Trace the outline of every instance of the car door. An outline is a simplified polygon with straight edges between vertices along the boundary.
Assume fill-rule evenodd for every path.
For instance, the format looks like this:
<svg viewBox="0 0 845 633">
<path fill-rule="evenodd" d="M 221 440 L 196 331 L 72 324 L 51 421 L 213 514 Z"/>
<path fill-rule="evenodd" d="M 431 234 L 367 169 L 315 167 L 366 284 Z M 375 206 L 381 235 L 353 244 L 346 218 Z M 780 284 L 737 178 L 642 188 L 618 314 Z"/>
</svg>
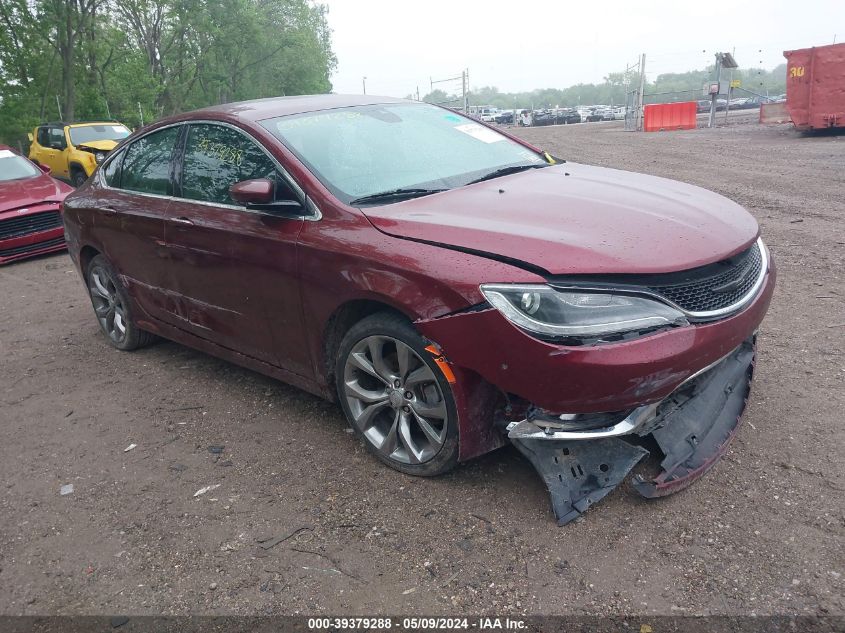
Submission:
<svg viewBox="0 0 845 633">
<path fill-rule="evenodd" d="M 50 167 L 53 176 L 63 178 L 67 178 L 69 174 L 66 160 L 65 159 L 67 148 L 67 140 L 62 127 L 50 126 L 39 129 L 39 143 L 44 148 L 42 156 L 38 161 Z"/>
<path fill-rule="evenodd" d="M 177 312 L 176 299 L 166 291 L 168 255 L 164 240 L 164 222 L 173 191 L 174 153 L 182 125 L 175 125 L 156 130 L 137 139 L 113 157 L 103 166 L 101 177 L 105 185 L 97 191 L 97 216 L 94 220 L 94 230 L 108 257 L 115 266 L 130 294 L 146 314 L 163 321 L 172 322 L 172 315 Z"/>
<path fill-rule="evenodd" d="M 300 217 L 287 217 L 269 212 L 254 211 L 233 201 L 228 189 L 237 182 L 259 178 L 274 179 L 277 199 L 298 199 L 305 204 L 304 195 L 270 155 L 254 139 L 238 128 L 221 123 L 191 123 L 186 130 L 181 170 L 178 176 L 179 191 L 169 210 L 165 229 L 170 258 L 171 287 L 180 296 L 185 327 L 194 334 L 222 346 L 302 375 L 310 375 L 311 362 L 302 329 L 302 317 L 296 255 L 296 241 L 304 220 Z"/>
</svg>

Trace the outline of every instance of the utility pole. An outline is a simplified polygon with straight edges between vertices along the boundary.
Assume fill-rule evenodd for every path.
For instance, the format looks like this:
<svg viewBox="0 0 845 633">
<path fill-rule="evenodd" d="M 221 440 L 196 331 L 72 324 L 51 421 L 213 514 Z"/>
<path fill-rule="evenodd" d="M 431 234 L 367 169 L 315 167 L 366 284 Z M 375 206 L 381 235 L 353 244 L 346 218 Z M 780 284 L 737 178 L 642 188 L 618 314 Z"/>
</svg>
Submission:
<svg viewBox="0 0 845 633">
<path fill-rule="evenodd" d="M 366 95 L 366 81 L 367 77 L 365 76 L 362 77 L 363 94 Z"/>
<path fill-rule="evenodd" d="M 144 125 L 143 114 L 140 102 L 137 102 L 137 105 L 139 114 L 140 122 L 140 126 L 143 127 Z"/>
<path fill-rule="evenodd" d="M 637 130 L 641 130 L 643 126 L 643 107 L 645 76 L 645 68 L 646 56 L 644 52 L 641 56 L 640 71 L 640 85 L 638 98 L 637 121 Z"/>
<path fill-rule="evenodd" d="M 721 88 L 720 78 L 721 76 L 721 53 L 715 53 L 716 67 L 716 83 L 719 87 L 715 94 L 711 94 L 711 106 L 708 127 L 709 128 L 715 127 L 716 113 L 716 105 L 719 92 Z"/>
<path fill-rule="evenodd" d="M 59 97 L 60 96 L 56 95 L 56 100 L 59 118 L 59 121 L 62 121 L 63 119 L 60 102 Z"/>
<path fill-rule="evenodd" d="M 417 85 L 416 90 L 416 100 L 419 101 L 420 101 L 419 85 L 418 87 Z"/>
<path fill-rule="evenodd" d="M 725 111 L 725 124 L 727 124 L 731 98 L 732 98 L 733 84 L 733 79 L 734 71 L 735 70 L 731 69 L 730 76 L 730 80 L 728 94 Z M 735 46 L 732 54 L 735 55 Z"/>
<path fill-rule="evenodd" d="M 625 109 L 625 131 L 636 131 L 637 119 L 635 109 L 636 105 L 633 98 L 634 91 L 631 90 L 632 76 L 635 70 L 640 66 L 641 62 L 640 57 L 636 63 L 626 65 L 624 75 L 625 86 L 624 87 Z"/>
<path fill-rule="evenodd" d="M 731 53 L 715 53 L 716 67 L 716 84 L 719 86 L 716 92 L 711 94 L 711 107 L 708 128 L 714 127 L 716 122 L 716 106 L 718 95 L 721 91 L 721 71 L 723 67 L 730 69 L 736 69 L 738 66 Z"/>
<path fill-rule="evenodd" d="M 451 77 L 435 81 L 430 77 L 431 92 L 434 92 L 433 84 L 449 83 L 461 80 L 462 84 L 462 95 L 460 97 L 461 104 L 465 111 L 468 111 L 469 83 L 468 72 L 465 68 L 460 76 Z M 442 104 L 459 102 L 459 99 L 456 95 L 454 98 L 440 103 Z M 454 87 L 448 89 L 454 93 Z"/>
</svg>

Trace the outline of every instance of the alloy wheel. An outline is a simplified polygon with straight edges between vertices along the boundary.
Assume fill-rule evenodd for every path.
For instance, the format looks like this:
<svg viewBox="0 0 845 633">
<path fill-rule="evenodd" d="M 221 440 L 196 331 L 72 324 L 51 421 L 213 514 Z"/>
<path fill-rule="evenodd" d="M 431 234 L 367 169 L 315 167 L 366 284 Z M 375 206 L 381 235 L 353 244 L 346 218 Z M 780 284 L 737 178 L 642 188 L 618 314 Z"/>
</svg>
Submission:
<svg viewBox="0 0 845 633">
<path fill-rule="evenodd" d="M 125 307 L 114 280 L 107 270 L 99 266 L 93 266 L 89 273 L 89 290 L 96 315 L 104 332 L 116 343 L 120 343 L 125 339 L 127 330 L 127 323 Z"/>
<path fill-rule="evenodd" d="M 446 440 L 449 421 L 446 402 L 434 372 L 412 348 L 400 340 L 387 336 L 369 336 L 358 342 L 349 353 L 345 364 L 343 386 L 354 424 L 375 449 L 389 459 L 406 464 L 419 464 L 431 460 L 440 450 Z"/>
</svg>

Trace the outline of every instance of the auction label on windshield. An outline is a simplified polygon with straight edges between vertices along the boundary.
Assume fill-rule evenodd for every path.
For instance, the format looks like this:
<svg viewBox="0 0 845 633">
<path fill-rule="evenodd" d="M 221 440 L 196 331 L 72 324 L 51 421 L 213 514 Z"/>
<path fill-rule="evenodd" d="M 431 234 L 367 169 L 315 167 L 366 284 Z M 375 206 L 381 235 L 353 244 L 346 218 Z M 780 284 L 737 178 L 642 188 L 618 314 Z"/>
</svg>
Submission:
<svg viewBox="0 0 845 633">
<path fill-rule="evenodd" d="M 471 123 L 455 126 L 455 129 L 471 136 L 485 143 L 492 143 L 504 141 L 505 137 L 491 129 L 476 123 Z"/>
</svg>

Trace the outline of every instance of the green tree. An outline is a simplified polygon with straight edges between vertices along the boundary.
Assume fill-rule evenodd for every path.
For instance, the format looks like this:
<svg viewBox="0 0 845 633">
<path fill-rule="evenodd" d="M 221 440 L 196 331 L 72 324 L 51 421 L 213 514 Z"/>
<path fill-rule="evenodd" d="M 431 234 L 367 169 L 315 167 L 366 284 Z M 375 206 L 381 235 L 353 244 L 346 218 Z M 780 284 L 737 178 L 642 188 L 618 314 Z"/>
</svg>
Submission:
<svg viewBox="0 0 845 633">
<path fill-rule="evenodd" d="M 0 142 L 19 142 L 40 120 L 58 118 L 57 97 L 65 120 L 113 117 L 134 127 L 169 114 L 223 102 L 271 96 L 330 92 L 330 76 L 336 64 L 324 7 L 309 0 L 1 0 L 0 11 Z"/>
</svg>

